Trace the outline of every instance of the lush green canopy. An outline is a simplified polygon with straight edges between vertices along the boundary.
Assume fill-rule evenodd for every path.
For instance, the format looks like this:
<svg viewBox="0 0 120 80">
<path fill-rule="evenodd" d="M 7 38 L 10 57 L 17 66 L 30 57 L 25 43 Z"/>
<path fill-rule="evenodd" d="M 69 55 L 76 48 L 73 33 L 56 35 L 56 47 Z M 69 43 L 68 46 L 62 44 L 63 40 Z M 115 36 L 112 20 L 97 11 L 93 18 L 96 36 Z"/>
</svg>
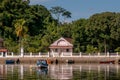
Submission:
<svg viewBox="0 0 120 80">
<path fill-rule="evenodd" d="M 18 43 L 20 43 L 19 40 L 20 37 L 22 37 L 23 44 L 25 49 L 25 52 L 45 52 L 50 50 L 48 48 L 51 43 L 52 43 L 57 39 L 61 37 L 61 36 L 66 37 L 72 38 L 74 47 L 74 52 L 85 52 L 92 53 L 96 52 L 119 51 L 120 53 L 120 13 L 109 12 L 105 12 L 97 14 L 92 15 L 90 18 L 86 19 L 81 19 L 74 21 L 70 23 L 62 23 L 58 28 L 58 22 L 56 22 L 61 20 L 58 20 L 57 21 L 52 17 L 50 11 L 45 7 L 41 5 L 29 5 L 29 1 L 21 0 L 0 0 L 0 37 L 2 37 L 5 41 L 4 45 L 10 51 L 14 52 L 18 52 L 19 51 L 19 47 Z M 71 13 L 68 11 L 60 7 L 59 8 L 65 11 L 63 11 L 62 15 L 61 12 L 57 12 L 57 15 L 56 13 L 58 19 L 59 15 L 60 14 L 66 18 L 71 17 Z M 52 10 L 55 10 L 53 9 L 57 7 L 52 7 Z M 24 24 L 21 23 L 23 22 Z"/>
</svg>

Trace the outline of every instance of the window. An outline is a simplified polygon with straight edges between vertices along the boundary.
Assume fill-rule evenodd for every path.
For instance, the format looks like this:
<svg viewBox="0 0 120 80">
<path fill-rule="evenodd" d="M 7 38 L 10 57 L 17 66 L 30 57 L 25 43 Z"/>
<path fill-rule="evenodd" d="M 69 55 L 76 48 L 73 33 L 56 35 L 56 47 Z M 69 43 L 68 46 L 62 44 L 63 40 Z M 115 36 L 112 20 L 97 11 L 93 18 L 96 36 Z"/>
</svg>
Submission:
<svg viewBox="0 0 120 80">
<path fill-rule="evenodd" d="M 69 52 L 69 49 L 66 49 L 66 52 Z"/>
<path fill-rule="evenodd" d="M 55 49 L 55 52 L 58 52 L 58 49 Z"/>
<path fill-rule="evenodd" d="M 58 41 L 57 45 L 60 46 L 67 46 L 68 45 L 67 42 L 63 41 L 65 40 L 61 40 L 59 41 Z"/>
</svg>

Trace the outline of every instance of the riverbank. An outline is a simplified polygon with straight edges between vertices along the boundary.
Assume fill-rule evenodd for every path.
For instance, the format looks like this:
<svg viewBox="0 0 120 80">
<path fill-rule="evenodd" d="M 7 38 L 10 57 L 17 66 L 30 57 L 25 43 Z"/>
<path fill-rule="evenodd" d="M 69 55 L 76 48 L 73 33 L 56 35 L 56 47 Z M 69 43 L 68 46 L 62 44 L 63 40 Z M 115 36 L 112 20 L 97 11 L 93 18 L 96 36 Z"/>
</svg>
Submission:
<svg viewBox="0 0 120 80">
<path fill-rule="evenodd" d="M 23 58 L 20 57 L 19 59 L 21 64 L 32 64 L 36 63 L 37 60 L 44 60 L 42 59 L 46 60 L 50 60 L 48 61 L 55 63 L 56 58 L 57 59 L 59 63 L 65 63 L 69 60 L 72 60 L 76 63 L 99 63 L 101 61 L 110 61 L 114 60 L 116 64 L 117 62 L 118 64 L 118 61 L 120 58 L 116 57 L 51 57 L 47 58 L 49 57 L 41 58 L 36 58 L 32 57 L 34 58 L 22 57 Z M 11 59 L 16 61 L 18 58 L 15 58 L 11 57 L 13 58 L 9 58 L 3 57 L 5 58 L 0 58 L 0 64 L 5 64 L 5 60 Z"/>
</svg>

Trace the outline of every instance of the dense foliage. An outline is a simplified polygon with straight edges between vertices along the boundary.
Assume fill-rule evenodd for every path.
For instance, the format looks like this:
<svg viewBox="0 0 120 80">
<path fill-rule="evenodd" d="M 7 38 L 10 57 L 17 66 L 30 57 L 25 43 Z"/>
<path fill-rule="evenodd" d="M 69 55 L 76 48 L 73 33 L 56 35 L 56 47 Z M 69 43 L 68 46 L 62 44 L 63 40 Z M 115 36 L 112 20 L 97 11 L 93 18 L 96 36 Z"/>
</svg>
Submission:
<svg viewBox="0 0 120 80">
<path fill-rule="evenodd" d="M 62 24 L 58 26 L 59 20 L 54 19 L 52 16 L 51 9 L 50 11 L 45 7 L 41 5 L 29 5 L 29 1 L 23 0 L 0 0 L 0 37 L 4 39 L 5 42 L 4 43 L 5 47 L 10 51 L 15 52 L 19 52 L 19 49 L 21 42 L 24 47 L 25 52 L 44 52 L 49 51 L 49 45 L 55 41 L 57 39 L 61 37 L 67 37 L 72 38 L 74 47 L 74 52 L 86 52 L 90 53 L 99 52 L 116 51 L 120 52 L 120 43 L 119 45 L 120 39 L 120 13 L 109 12 L 105 12 L 97 14 L 92 15 L 89 19 L 81 19 L 74 21 L 70 23 L 62 23 Z M 71 17 L 71 13 L 69 11 L 65 10 L 65 12 L 61 14 L 66 18 L 69 17 L 67 18 Z M 59 17 L 59 13 L 58 11 L 58 16 L 56 17 Z M 57 7 L 53 7 L 53 9 Z M 61 9 L 64 9 L 62 8 L 58 7 Z"/>
</svg>

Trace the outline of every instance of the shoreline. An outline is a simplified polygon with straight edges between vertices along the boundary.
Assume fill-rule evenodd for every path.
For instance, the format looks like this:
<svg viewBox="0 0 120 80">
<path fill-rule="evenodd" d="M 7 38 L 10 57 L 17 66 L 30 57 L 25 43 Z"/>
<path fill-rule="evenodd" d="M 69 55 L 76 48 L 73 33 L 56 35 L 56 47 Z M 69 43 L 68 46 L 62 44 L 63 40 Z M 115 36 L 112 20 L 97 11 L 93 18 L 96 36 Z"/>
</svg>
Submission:
<svg viewBox="0 0 120 80">
<path fill-rule="evenodd" d="M 26 57 L 20 57 L 19 59 L 21 64 L 31 64 L 35 63 L 36 65 L 36 61 L 39 60 L 49 60 L 51 63 L 51 60 L 54 64 L 56 59 L 57 59 L 59 63 L 67 63 L 68 60 L 72 60 L 76 63 L 99 63 L 101 61 L 109 61 L 114 60 L 116 65 L 117 62 L 118 64 L 118 61 L 120 58 L 116 57 L 46 57 L 42 58 L 44 57 L 40 58 L 42 57 L 36 57 L 38 58 L 34 57 L 30 58 Z M 11 60 L 17 61 L 16 60 L 19 58 L 10 57 L 12 58 L 3 57 L 5 58 L 0 58 L 0 64 L 5 64 L 5 61 L 10 59 Z"/>
</svg>

